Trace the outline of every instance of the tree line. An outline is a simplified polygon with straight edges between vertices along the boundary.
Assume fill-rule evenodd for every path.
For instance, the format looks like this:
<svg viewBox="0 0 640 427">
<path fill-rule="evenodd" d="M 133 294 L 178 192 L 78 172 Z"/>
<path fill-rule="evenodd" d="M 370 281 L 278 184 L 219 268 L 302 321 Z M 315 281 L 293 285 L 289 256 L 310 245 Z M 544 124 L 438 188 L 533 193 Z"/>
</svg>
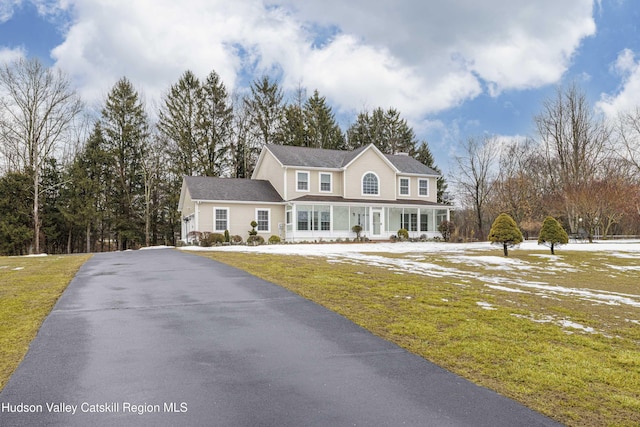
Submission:
<svg viewBox="0 0 640 427">
<path fill-rule="evenodd" d="M 304 88 L 298 88 L 288 102 L 279 83 L 265 76 L 252 81 L 247 94 L 231 94 L 214 70 L 202 80 L 188 70 L 163 95 L 158 111 L 151 115 L 133 83 L 125 77 L 116 82 L 106 97 L 98 114 L 91 115 L 64 73 L 44 67 L 37 59 L 21 59 L 0 67 L 0 254 L 63 253 L 124 250 L 145 245 L 176 244 L 181 222 L 177 208 L 183 175 L 193 175 L 250 178 L 264 144 L 280 144 L 332 149 L 353 149 L 372 143 L 388 154 L 405 152 L 438 171 L 427 142 L 418 141 L 412 128 L 395 108 L 360 112 L 345 133 L 340 127 L 331 108 L 316 89 L 309 97 Z M 438 183 L 438 195 L 441 200 L 448 184 L 441 178 Z"/>
<path fill-rule="evenodd" d="M 455 158 L 457 169 L 454 179 L 458 200 L 463 208 L 456 212 L 457 235 L 461 239 L 486 239 L 490 222 L 501 213 L 509 214 L 526 236 L 537 237 L 546 216 L 551 216 L 558 219 L 573 238 L 592 241 L 595 237 L 606 238 L 615 235 L 640 235 L 640 108 L 620 113 L 616 120 L 608 120 L 597 114 L 578 84 L 557 88 L 555 95 L 544 101 L 541 110 L 533 119 L 536 131 L 535 137 L 505 142 L 494 136 L 472 137 L 463 143 L 461 151 Z"/>
</svg>

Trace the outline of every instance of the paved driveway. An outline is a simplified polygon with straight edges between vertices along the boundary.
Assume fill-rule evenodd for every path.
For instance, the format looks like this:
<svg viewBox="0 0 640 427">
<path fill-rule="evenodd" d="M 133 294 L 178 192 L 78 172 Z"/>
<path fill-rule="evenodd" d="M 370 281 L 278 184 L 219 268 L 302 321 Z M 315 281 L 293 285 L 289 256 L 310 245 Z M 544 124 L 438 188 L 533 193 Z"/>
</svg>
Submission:
<svg viewBox="0 0 640 427">
<path fill-rule="evenodd" d="M 97 254 L 83 266 L 42 326 L 25 359 L 0 395 L 0 426 L 94 426 L 111 425 L 172 426 L 370 426 L 554 426 L 558 424 L 484 388 L 480 388 L 365 331 L 344 318 L 272 284 L 235 269 L 195 255 L 168 249 L 119 253 Z"/>
</svg>

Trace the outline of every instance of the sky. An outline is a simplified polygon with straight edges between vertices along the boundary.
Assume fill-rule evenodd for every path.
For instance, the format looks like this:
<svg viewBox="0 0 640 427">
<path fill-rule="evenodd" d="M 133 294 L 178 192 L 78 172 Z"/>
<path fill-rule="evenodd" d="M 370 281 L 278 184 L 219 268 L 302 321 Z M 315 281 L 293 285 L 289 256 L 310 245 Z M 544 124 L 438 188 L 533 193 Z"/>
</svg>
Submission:
<svg viewBox="0 0 640 427">
<path fill-rule="evenodd" d="M 470 137 L 497 136 L 506 139 L 536 137 L 533 117 L 542 111 L 543 100 L 553 97 L 558 87 L 575 82 L 581 87 L 596 112 L 612 118 L 619 111 L 633 107 L 640 98 L 640 5 L 634 0 L 455 0 L 446 1 L 381 0 L 0 0 L 0 63 L 21 58 L 35 58 L 66 73 L 89 107 L 99 109 L 115 82 L 126 76 L 145 99 L 149 111 L 157 109 L 163 93 L 188 69 L 203 79 L 215 69 L 230 92 L 244 93 L 254 79 L 267 75 L 277 80 L 287 95 L 302 85 L 310 96 L 316 88 L 332 107 L 340 126 L 346 130 L 360 112 L 378 108 L 396 108 L 413 128 L 419 141 L 428 141 L 438 166 L 448 175 L 456 172 L 452 159 L 459 151 L 459 143 Z"/>
</svg>

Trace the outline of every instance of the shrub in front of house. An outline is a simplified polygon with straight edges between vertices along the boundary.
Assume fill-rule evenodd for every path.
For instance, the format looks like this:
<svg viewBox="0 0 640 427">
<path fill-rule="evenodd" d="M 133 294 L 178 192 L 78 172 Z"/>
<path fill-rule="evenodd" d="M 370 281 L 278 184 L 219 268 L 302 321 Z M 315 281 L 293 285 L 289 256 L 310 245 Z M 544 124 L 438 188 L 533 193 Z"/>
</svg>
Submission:
<svg viewBox="0 0 640 427">
<path fill-rule="evenodd" d="M 397 235 L 399 240 L 408 240 L 409 236 L 408 230 L 403 228 L 399 230 L 398 229 Z"/>
<path fill-rule="evenodd" d="M 239 244 L 243 242 L 243 238 L 239 235 L 234 235 L 229 239 L 231 239 L 231 243 L 235 244 Z"/>
<path fill-rule="evenodd" d="M 204 247 L 208 247 L 221 244 L 225 241 L 224 239 L 224 235 L 220 233 L 215 233 L 203 232 L 200 242 L 200 245 Z"/>
<path fill-rule="evenodd" d="M 261 245 L 265 243 L 265 239 L 262 236 L 258 235 L 250 235 L 250 236 L 247 240 L 247 244 L 252 245 Z"/>
<path fill-rule="evenodd" d="M 281 243 L 281 240 L 279 236 L 275 235 L 271 235 L 268 240 L 268 243 L 271 244 L 277 244 Z"/>
</svg>

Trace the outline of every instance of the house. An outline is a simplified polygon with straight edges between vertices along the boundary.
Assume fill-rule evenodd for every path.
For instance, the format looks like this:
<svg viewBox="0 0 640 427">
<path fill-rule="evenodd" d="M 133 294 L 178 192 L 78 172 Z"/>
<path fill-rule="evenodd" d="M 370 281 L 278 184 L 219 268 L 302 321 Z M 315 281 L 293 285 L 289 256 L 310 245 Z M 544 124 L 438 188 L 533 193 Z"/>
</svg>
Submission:
<svg viewBox="0 0 640 427">
<path fill-rule="evenodd" d="M 373 240 L 386 240 L 403 228 L 409 231 L 410 237 L 439 237 L 438 225 L 449 218 L 450 206 L 437 204 L 437 172 L 407 155 L 386 155 L 372 144 L 352 151 L 327 150 L 293 146 L 267 145 L 262 150 L 251 179 L 214 178 L 210 177 L 184 177 L 179 204 L 182 220 L 182 240 L 189 241 L 191 231 L 224 233 L 228 229 L 231 235 L 241 235 L 246 241 L 251 222 L 256 220 L 258 233 L 267 239 L 274 234 L 287 241 L 335 240 L 356 237 L 352 229 L 356 224 L 362 227 L 361 235 Z"/>
</svg>

